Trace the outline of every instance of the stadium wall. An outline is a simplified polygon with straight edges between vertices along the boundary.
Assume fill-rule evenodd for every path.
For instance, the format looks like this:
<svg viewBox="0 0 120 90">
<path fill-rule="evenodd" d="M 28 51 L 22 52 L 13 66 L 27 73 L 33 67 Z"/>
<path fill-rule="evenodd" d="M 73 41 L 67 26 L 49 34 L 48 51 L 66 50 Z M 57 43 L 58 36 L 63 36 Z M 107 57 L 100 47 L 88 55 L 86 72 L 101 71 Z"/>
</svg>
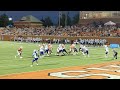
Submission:
<svg viewBox="0 0 120 90">
<path fill-rule="evenodd" d="M 44 40 L 45 39 L 49 39 L 53 40 L 54 38 L 57 39 L 62 39 L 60 40 L 65 39 L 74 40 L 82 38 L 80 39 L 106 39 L 109 44 L 115 44 L 113 43 L 120 44 L 120 38 L 118 37 L 74 37 L 60 36 L 21 36 L 7 35 L 1 35 L 0 38 L 0 40 L 5 41 L 14 41 L 14 37 L 22 37 L 26 39 L 28 37 L 39 37 L 43 39 Z"/>
</svg>

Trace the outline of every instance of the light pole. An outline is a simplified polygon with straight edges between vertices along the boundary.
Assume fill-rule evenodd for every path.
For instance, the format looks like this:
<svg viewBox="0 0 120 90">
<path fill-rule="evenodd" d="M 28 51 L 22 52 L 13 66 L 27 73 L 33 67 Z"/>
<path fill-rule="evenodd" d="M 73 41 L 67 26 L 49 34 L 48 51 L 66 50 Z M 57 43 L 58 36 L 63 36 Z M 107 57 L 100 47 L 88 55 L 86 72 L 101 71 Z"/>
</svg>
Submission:
<svg viewBox="0 0 120 90">
<path fill-rule="evenodd" d="M 61 10 L 60 12 L 59 10 L 59 28 L 60 26 L 62 14 Z"/>
</svg>

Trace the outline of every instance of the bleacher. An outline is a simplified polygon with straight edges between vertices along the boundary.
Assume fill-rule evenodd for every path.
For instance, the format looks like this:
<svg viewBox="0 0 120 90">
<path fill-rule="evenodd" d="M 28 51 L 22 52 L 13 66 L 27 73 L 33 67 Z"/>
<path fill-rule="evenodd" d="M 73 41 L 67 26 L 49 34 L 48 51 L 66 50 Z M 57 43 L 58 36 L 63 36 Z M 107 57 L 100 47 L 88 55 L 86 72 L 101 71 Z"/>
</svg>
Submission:
<svg viewBox="0 0 120 90">
<path fill-rule="evenodd" d="M 108 22 L 109 21 L 115 22 L 116 24 L 120 25 L 120 18 L 96 18 L 92 19 L 80 19 L 79 24 L 81 25 L 85 25 L 93 23 L 94 21 L 98 23 L 101 21 L 104 23 Z"/>
</svg>

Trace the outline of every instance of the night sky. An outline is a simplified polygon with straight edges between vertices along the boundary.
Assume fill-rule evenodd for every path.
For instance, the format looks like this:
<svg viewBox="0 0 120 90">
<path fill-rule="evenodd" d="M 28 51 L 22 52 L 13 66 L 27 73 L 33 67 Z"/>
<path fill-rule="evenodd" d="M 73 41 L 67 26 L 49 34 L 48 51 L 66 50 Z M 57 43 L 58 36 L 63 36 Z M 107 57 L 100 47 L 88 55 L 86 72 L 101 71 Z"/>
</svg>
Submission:
<svg viewBox="0 0 120 90">
<path fill-rule="evenodd" d="M 58 19 L 58 12 L 60 11 L 0 11 L 0 14 L 6 13 L 9 17 L 12 17 L 14 21 L 19 20 L 22 16 L 31 15 L 35 16 L 36 18 L 41 19 L 43 16 L 43 18 L 47 16 L 50 16 L 53 22 L 56 23 L 57 23 Z M 70 18 L 71 17 L 72 17 L 76 14 L 80 12 L 78 11 L 69 11 Z"/>
</svg>

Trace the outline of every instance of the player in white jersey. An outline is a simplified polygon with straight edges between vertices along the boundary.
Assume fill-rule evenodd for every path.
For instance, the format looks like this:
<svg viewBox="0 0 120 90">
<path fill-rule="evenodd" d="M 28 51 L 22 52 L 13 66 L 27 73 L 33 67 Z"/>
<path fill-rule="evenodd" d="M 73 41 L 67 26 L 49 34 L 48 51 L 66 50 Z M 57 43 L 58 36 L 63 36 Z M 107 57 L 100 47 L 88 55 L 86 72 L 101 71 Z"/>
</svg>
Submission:
<svg viewBox="0 0 120 90">
<path fill-rule="evenodd" d="M 46 43 L 44 47 L 46 55 L 49 56 L 48 51 L 49 53 L 49 49 L 47 44 Z"/>
<path fill-rule="evenodd" d="M 66 45 L 62 44 L 62 51 L 65 56 L 64 52 L 68 54 L 68 53 L 65 48 L 65 46 Z"/>
<path fill-rule="evenodd" d="M 83 45 L 80 44 L 79 51 L 80 52 L 81 51 L 82 52 Z"/>
<path fill-rule="evenodd" d="M 40 50 L 40 56 L 43 57 L 44 57 L 44 45 L 41 45 L 40 48 L 39 52 Z"/>
<path fill-rule="evenodd" d="M 89 52 L 87 47 L 85 45 L 84 48 L 84 54 L 88 56 L 89 58 Z"/>
<path fill-rule="evenodd" d="M 84 56 L 86 54 L 84 53 L 85 51 L 85 49 L 83 45 L 80 45 L 79 51 L 81 51 Z"/>
<path fill-rule="evenodd" d="M 104 45 L 105 49 L 105 56 L 107 59 L 109 52 L 109 50 L 107 45 Z"/>
<path fill-rule="evenodd" d="M 63 53 L 62 43 L 61 45 L 60 43 L 57 49 L 57 54 L 58 56 L 63 54 L 60 53 Z"/>
<path fill-rule="evenodd" d="M 34 60 L 33 58 L 32 63 L 31 67 L 32 67 L 34 62 L 36 61 L 36 62 L 38 66 L 38 60 L 37 62 L 39 55 L 38 57 L 38 53 L 37 50 L 34 50 L 32 56 L 33 54 Z"/>
</svg>

